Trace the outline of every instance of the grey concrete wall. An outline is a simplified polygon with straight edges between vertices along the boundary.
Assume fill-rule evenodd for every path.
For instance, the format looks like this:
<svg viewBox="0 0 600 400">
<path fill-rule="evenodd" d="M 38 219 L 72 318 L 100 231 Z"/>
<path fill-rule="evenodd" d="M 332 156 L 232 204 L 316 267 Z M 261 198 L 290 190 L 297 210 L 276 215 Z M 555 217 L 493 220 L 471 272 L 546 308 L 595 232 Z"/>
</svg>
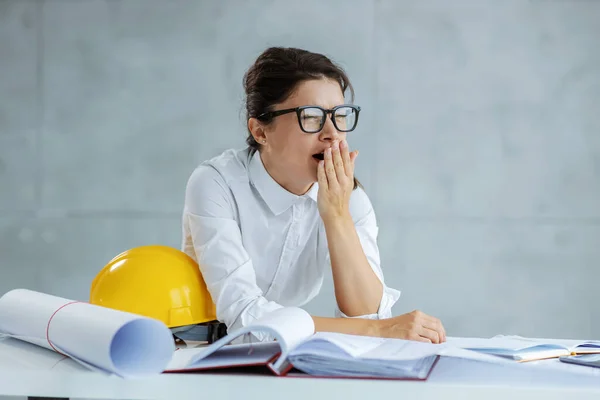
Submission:
<svg viewBox="0 0 600 400">
<path fill-rule="evenodd" d="M 185 183 L 195 165 L 227 148 L 243 146 L 245 133 L 242 115 L 242 74 L 260 52 L 268 45 L 296 46 L 326 53 L 346 67 L 357 90 L 356 102 L 363 107 L 360 128 L 351 136 L 350 145 L 361 150 L 356 172 L 370 195 L 378 214 L 383 267 L 388 283 L 404 292 L 394 311 L 396 315 L 417 308 L 441 318 L 451 336 L 483 336 L 503 334 L 562 337 L 600 337 L 597 283 L 600 277 L 600 1 L 444 0 L 396 1 L 169 1 L 31 1 L 1 0 L 0 5 L 0 293 L 20 286 L 70 298 L 87 300 L 91 278 L 113 256 L 126 248 L 155 242 L 179 247 L 181 210 Z M 323 316 L 332 314 L 333 292 L 329 278 L 321 295 L 306 308 Z"/>
</svg>

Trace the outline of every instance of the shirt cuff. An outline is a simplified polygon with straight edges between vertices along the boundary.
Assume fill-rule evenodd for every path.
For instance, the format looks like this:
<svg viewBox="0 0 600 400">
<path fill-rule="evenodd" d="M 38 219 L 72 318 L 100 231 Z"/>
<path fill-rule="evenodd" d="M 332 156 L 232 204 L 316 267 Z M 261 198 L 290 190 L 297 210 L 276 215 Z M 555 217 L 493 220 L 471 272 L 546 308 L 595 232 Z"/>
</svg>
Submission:
<svg viewBox="0 0 600 400">
<path fill-rule="evenodd" d="M 354 316 L 350 317 L 345 314 L 336 307 L 335 312 L 335 316 L 339 318 L 351 318 L 374 319 L 386 319 L 392 317 L 391 309 L 398 300 L 401 294 L 402 293 L 398 290 L 390 288 L 384 285 L 384 289 L 377 313 Z"/>
</svg>

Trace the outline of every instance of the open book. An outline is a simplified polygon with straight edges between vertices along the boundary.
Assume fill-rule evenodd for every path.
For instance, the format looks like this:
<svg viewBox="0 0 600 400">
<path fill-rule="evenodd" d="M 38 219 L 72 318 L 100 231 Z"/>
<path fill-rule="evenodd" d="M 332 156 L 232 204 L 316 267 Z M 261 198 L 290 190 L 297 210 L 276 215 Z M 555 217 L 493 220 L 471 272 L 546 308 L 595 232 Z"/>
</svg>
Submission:
<svg viewBox="0 0 600 400">
<path fill-rule="evenodd" d="M 181 348 L 176 351 L 165 372 L 184 372 L 210 370 L 221 368 L 260 366 L 267 367 L 273 374 L 281 376 L 286 375 L 294 369 L 312 376 L 331 377 L 349 377 L 426 380 L 443 347 L 430 344 L 398 339 L 385 339 L 333 333 L 314 333 L 314 324 L 311 316 L 300 308 L 288 307 L 271 312 L 248 326 L 233 332 L 208 346 L 197 348 Z M 277 340 L 270 342 L 265 342 L 230 344 L 235 341 L 253 332 L 267 332 Z"/>
<path fill-rule="evenodd" d="M 504 336 L 500 335 L 489 339 L 467 338 L 449 338 L 449 343 L 460 348 L 510 359 L 520 362 L 533 361 L 572 355 L 581 354 L 600 353 L 600 341 L 548 339 L 525 338 L 518 336 Z"/>
</svg>

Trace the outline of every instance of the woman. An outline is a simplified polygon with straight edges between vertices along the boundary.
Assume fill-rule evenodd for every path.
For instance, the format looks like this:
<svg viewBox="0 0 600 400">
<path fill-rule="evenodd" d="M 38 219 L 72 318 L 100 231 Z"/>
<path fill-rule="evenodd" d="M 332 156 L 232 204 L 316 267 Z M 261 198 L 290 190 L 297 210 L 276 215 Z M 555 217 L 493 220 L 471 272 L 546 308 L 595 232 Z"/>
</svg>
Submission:
<svg viewBox="0 0 600 400">
<path fill-rule="evenodd" d="M 353 89 L 344 71 L 322 55 L 294 48 L 269 48 L 260 55 L 244 76 L 248 132 L 247 149 L 229 150 L 212 159 L 204 162 L 193 171 L 187 185 L 183 218 L 183 250 L 198 262 L 216 307 L 218 319 L 231 331 L 246 325 L 268 312 L 286 306 L 303 306 L 318 294 L 325 274 L 331 268 L 337 305 L 335 318 L 313 316 L 316 331 L 325 331 L 384 337 L 393 337 L 437 343 L 445 341 L 445 331 L 439 320 L 418 311 L 391 318 L 391 308 L 401 293 L 385 285 L 380 265 L 375 214 L 368 197 L 353 175 L 357 152 L 349 150 L 345 135 L 356 128 L 360 107 L 343 103 L 346 89 L 353 93 Z M 269 335 L 256 333 L 257 340 L 270 340 Z"/>
</svg>

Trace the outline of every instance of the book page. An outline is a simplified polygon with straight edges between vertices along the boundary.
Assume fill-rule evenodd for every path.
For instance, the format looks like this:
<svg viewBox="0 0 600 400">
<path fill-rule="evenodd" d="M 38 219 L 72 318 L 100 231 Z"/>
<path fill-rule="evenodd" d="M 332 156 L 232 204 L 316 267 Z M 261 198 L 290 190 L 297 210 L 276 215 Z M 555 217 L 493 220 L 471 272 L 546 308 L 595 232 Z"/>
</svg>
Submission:
<svg viewBox="0 0 600 400">
<path fill-rule="evenodd" d="M 343 351 L 353 357 L 358 357 L 362 354 L 376 348 L 386 339 L 380 338 L 354 335 L 350 335 L 332 332 L 316 332 L 308 341 L 295 348 L 294 353 L 301 350 L 307 352 L 313 351 L 316 353 L 325 352 L 329 352 L 333 350 L 331 344 L 334 344 L 338 349 Z"/>
<path fill-rule="evenodd" d="M 412 360 L 434 355 L 441 349 L 438 345 L 427 343 L 397 339 L 390 339 L 375 337 L 352 335 L 328 332 L 318 332 L 306 342 L 302 344 L 292 351 L 293 354 L 305 353 L 308 354 L 329 354 L 342 351 L 351 357 L 358 358 L 400 360 Z"/>
<path fill-rule="evenodd" d="M 246 331 L 251 332 L 256 329 L 271 331 L 280 343 L 281 341 L 282 352 L 286 353 L 290 349 L 302 342 L 314 334 L 315 327 L 313 319 L 307 312 L 300 308 L 296 307 L 287 307 L 279 309 L 267 314 L 249 325 Z"/>
<path fill-rule="evenodd" d="M 553 358 L 570 354 L 571 352 L 567 347 L 556 341 L 552 342 L 526 340 L 518 337 L 506 337 L 498 336 L 489 339 L 475 338 L 448 338 L 447 345 L 505 358 L 521 362 L 528 362 L 534 360 Z"/>
<path fill-rule="evenodd" d="M 556 348 L 567 348 L 558 342 L 553 343 L 549 342 L 540 342 L 514 337 L 472 338 L 448 337 L 446 343 L 450 345 L 462 348 L 479 349 L 497 349 L 517 351 L 521 350 L 542 344 L 549 344 Z"/>
<path fill-rule="evenodd" d="M 406 378 L 423 379 L 427 376 L 437 358 L 437 354 L 442 348 L 436 345 L 398 339 L 391 339 L 326 332 L 318 332 L 309 339 L 292 350 L 288 358 L 291 364 L 298 369 L 311 375 L 324 376 L 387 378 L 402 379 Z"/>
<path fill-rule="evenodd" d="M 312 317 L 303 309 L 295 307 L 286 307 L 274 311 L 267 314 L 245 327 L 232 332 L 206 347 L 193 349 L 179 349 L 174 356 L 169 368 L 186 369 L 197 368 L 202 365 L 202 360 L 218 352 L 218 355 L 227 351 L 223 347 L 238 346 L 229 343 L 242 336 L 256 332 L 267 332 L 276 338 L 276 344 L 269 349 L 280 349 L 276 352 L 282 354 L 275 363 L 273 367 L 278 368 L 282 366 L 288 351 L 299 343 L 303 342 L 314 333 L 314 323 Z M 259 343 L 239 344 L 238 349 L 245 349 L 247 353 L 242 350 L 238 353 L 240 361 L 233 360 L 234 353 L 230 354 L 230 359 L 237 363 L 243 363 L 251 354 L 248 350 Z"/>
<path fill-rule="evenodd" d="M 166 368 L 166 372 L 180 371 L 187 370 L 242 366 L 265 365 L 281 351 L 278 342 L 266 342 L 264 343 L 242 344 L 236 344 L 225 346 L 214 352 L 207 352 L 207 348 L 199 348 L 179 349 L 175 352 L 171 361 Z M 197 358 L 195 362 L 191 362 L 193 358 Z M 197 359 L 198 355 L 202 358 Z"/>
<path fill-rule="evenodd" d="M 547 338 L 526 337 L 515 335 L 496 335 L 490 339 L 509 339 L 516 340 L 524 342 L 529 342 L 551 344 L 558 344 L 567 347 L 571 347 L 586 343 L 592 344 L 600 346 L 600 340 L 576 339 Z"/>
<path fill-rule="evenodd" d="M 361 358 L 370 358 L 384 360 L 414 360 L 423 358 L 438 354 L 442 348 L 442 347 L 436 344 L 398 339 L 384 339 L 378 346 L 371 350 L 362 354 L 361 353 Z"/>
<path fill-rule="evenodd" d="M 466 350 L 448 342 L 440 344 L 435 344 L 405 340 L 342 334 L 338 333 L 318 332 L 305 342 L 301 344 L 291 351 L 290 356 L 297 359 L 303 357 L 327 357 L 331 359 L 340 359 L 349 360 L 354 359 L 388 361 L 412 361 L 437 355 L 482 361 L 497 364 L 509 363 L 509 360 L 479 352 Z M 455 338 L 454 343 L 457 343 L 459 338 Z"/>
<path fill-rule="evenodd" d="M 564 339 L 542 338 L 532 338 L 513 335 L 497 335 L 491 339 L 507 339 L 520 341 L 524 343 L 530 343 L 533 345 L 538 344 L 542 344 L 560 346 L 565 348 L 572 352 L 575 351 L 583 353 L 587 352 L 596 353 L 600 352 L 600 341 L 596 340 L 574 339 Z"/>
</svg>

